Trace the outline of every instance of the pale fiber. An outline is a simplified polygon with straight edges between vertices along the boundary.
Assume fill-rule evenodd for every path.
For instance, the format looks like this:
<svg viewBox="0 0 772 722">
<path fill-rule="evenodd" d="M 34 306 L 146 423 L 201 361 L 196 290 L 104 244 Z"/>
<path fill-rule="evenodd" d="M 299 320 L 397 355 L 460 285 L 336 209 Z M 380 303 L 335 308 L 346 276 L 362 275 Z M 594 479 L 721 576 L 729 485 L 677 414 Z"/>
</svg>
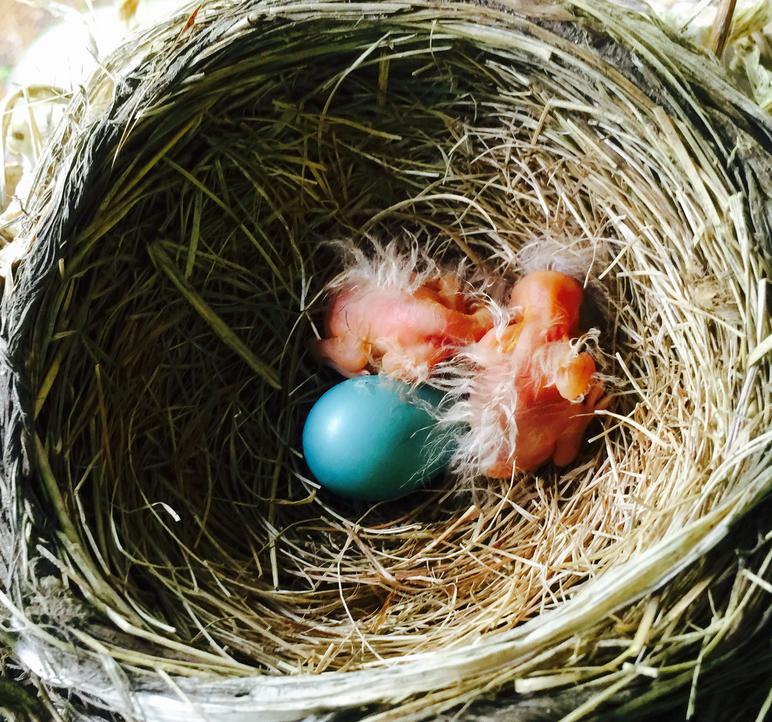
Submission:
<svg viewBox="0 0 772 722">
<path fill-rule="evenodd" d="M 678 45 L 644 16 L 595 3 L 275 3 L 207 4 L 118 53 L 73 106 L 40 171 L 22 237 L 32 245 L 3 304 L 0 365 L 2 608 L 12 656 L 47 685 L 56 705 L 67 697 L 154 720 L 283 720 L 366 705 L 373 720 L 424 718 L 495 692 L 541 695 L 507 703 L 586 717 L 608 700 L 629 715 L 637 702 L 699 690 L 700 674 L 738 645 L 763 608 L 771 538 L 761 539 L 740 573 L 732 547 L 715 547 L 772 486 L 770 382 L 768 293 L 771 176 L 769 119 L 725 81 L 713 59 Z M 335 379 L 307 353 L 324 311 L 323 287 L 339 270 L 331 239 L 388 239 L 407 234 L 428 247 L 438 263 L 458 262 L 510 277 L 518 254 L 536 239 L 593 250 L 587 280 L 604 320 L 600 341 L 617 382 L 587 450 L 567 472 L 550 469 L 505 483 L 479 479 L 470 491 L 443 481 L 409 499 L 367 510 L 318 493 L 299 455 L 299 431 L 309 404 Z M 88 102 L 117 80 L 109 110 L 90 116 Z M 569 698 L 551 691 L 580 684 Z"/>
</svg>

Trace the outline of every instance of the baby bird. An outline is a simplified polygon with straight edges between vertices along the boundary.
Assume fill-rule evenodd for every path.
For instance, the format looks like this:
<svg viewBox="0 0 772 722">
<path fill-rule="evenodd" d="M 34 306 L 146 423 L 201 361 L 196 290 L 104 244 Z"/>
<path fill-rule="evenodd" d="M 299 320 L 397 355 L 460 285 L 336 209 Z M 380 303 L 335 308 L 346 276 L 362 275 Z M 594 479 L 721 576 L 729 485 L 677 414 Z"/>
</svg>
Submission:
<svg viewBox="0 0 772 722">
<path fill-rule="evenodd" d="M 354 259 L 330 287 L 330 300 L 325 321 L 325 338 L 315 343 L 317 354 L 346 377 L 379 372 L 413 384 L 430 380 L 447 390 L 451 403 L 441 412 L 441 419 L 458 431 L 454 457 L 456 470 L 464 476 L 481 474 L 494 478 L 508 478 L 516 471 L 533 471 L 549 461 L 564 467 L 576 458 L 594 410 L 604 408 L 607 402 L 592 355 L 581 350 L 580 309 L 585 295 L 581 285 L 571 276 L 552 270 L 529 272 L 514 285 L 504 311 L 494 323 L 496 306 L 481 289 L 463 287 L 463 268 L 454 273 L 443 270 L 414 248 L 409 252 L 377 247 L 372 255 L 350 249 Z"/>
<path fill-rule="evenodd" d="M 580 335 L 579 311 L 583 298 L 583 288 L 573 277 L 554 271 L 536 271 L 524 276 L 512 289 L 509 305 L 512 316 L 508 326 L 491 329 L 464 353 L 473 370 L 463 411 L 471 426 L 467 439 L 460 444 L 467 463 L 472 463 L 485 475 L 495 478 L 509 478 L 514 470 L 531 471 L 550 461 L 561 467 L 571 463 L 579 453 L 581 442 L 594 410 L 604 406 L 602 385 L 595 379 L 596 365 L 589 353 L 577 351 L 571 339 Z"/>
<path fill-rule="evenodd" d="M 482 305 L 474 303 L 463 293 L 458 276 L 433 269 L 420 275 L 410 270 L 416 266 L 409 260 L 392 257 L 380 258 L 383 267 L 378 269 L 366 261 L 349 271 L 332 296 L 325 322 L 326 338 L 317 343 L 316 350 L 319 356 L 346 377 L 379 372 L 412 383 L 426 380 L 432 368 L 456 353 L 460 347 L 481 339 L 492 325 L 490 311 Z"/>
</svg>

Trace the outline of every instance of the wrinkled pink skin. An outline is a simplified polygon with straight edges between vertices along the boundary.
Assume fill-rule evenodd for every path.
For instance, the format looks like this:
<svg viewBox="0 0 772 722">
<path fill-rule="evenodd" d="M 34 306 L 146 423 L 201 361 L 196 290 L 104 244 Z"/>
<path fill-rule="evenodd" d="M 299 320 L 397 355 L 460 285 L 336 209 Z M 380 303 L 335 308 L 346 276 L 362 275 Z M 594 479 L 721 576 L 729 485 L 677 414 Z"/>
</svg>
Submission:
<svg viewBox="0 0 772 722">
<path fill-rule="evenodd" d="M 474 417 L 482 418 L 482 410 L 490 405 L 494 390 L 511 389 L 495 408 L 502 431 L 502 444 L 497 460 L 482 473 L 494 478 L 509 478 L 514 470 L 531 471 L 550 461 L 561 467 L 570 463 L 578 456 L 586 428 L 592 420 L 593 409 L 605 407 L 602 385 L 594 379 L 596 365 L 588 353 L 570 354 L 569 339 L 579 335 L 579 310 L 583 297 L 583 289 L 573 278 L 554 271 L 541 271 L 528 274 L 514 286 L 509 307 L 520 312 L 498 339 L 494 328 L 470 349 L 470 356 L 482 367 L 470 397 Z M 512 406 L 517 433 L 514 445 L 506 430 L 511 427 Z"/>
<path fill-rule="evenodd" d="M 457 283 L 448 275 L 424 285 L 411 293 L 396 286 L 383 287 L 372 283 L 362 283 L 342 288 L 333 298 L 326 319 L 326 339 L 317 343 L 317 353 L 346 377 L 378 371 L 409 381 L 422 380 L 433 366 L 453 355 L 460 347 L 480 339 L 491 326 L 491 317 L 487 309 L 473 306 L 462 294 Z"/>
</svg>

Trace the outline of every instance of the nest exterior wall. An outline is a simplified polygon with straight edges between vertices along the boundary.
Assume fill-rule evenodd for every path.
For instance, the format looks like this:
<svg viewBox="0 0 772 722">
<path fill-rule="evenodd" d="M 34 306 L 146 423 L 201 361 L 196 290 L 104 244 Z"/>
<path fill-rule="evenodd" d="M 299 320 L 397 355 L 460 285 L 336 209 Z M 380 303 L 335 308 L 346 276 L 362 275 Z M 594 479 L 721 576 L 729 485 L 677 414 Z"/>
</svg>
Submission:
<svg viewBox="0 0 772 722">
<path fill-rule="evenodd" d="M 751 104 L 729 88 L 705 57 L 673 44 L 650 21 L 609 8 L 595 10 L 576 4 L 525 7 L 386 3 L 315 8 L 293 3 L 258 3 L 235 11 L 213 6 L 156 32 L 132 62 L 126 53 L 113 61 L 121 78 L 110 107 L 89 117 L 88 102 L 79 103 L 43 171 L 27 232 L 35 243 L 3 305 L 2 370 L 4 602 L 18 659 L 51 686 L 70 688 L 94 703 L 152 719 L 189 719 L 191 706 L 206 719 L 287 718 L 363 705 L 390 705 L 399 718 L 418 717 L 461 704 L 513 682 L 521 693 L 600 679 L 611 693 L 641 679 L 639 668 L 623 673 L 625 663 L 667 668 L 670 658 L 689 659 L 763 604 L 752 577 L 740 575 L 730 584 L 732 553 L 704 557 L 770 489 L 769 362 L 759 350 L 769 334 L 766 301 L 769 254 L 770 126 Z M 97 420 L 105 397 L 98 373 L 88 377 L 73 356 L 73 374 L 60 373 L 57 349 L 70 330 L 57 322 L 62 308 L 83 308 L 85 336 L 96 350 L 103 319 L 140 310 L 186 314 L 197 299 L 176 246 L 150 243 L 148 269 L 183 291 L 180 308 L 142 301 L 142 267 L 132 281 L 140 306 L 113 301 L 114 283 L 142 241 L 124 229 L 155 209 L 144 201 L 160 188 L 188 183 L 216 205 L 184 143 L 218 124 L 200 109 L 223 99 L 208 77 L 222 64 L 231 71 L 250 62 L 254 45 L 276 28 L 302 36 L 304 27 L 338 39 L 341 63 L 328 87 L 330 103 L 315 111 L 330 124 L 345 82 L 382 52 L 391 53 L 391 83 L 403 58 L 381 33 L 414 33 L 428 45 L 404 43 L 408 50 L 427 58 L 432 43 L 479 50 L 489 64 L 470 71 L 490 80 L 487 101 L 508 77 L 517 104 L 477 109 L 473 101 L 447 100 L 443 122 L 429 127 L 457 151 L 426 213 L 422 197 L 391 198 L 386 210 L 331 211 L 338 225 L 308 227 L 359 232 L 356 221 L 381 238 L 399 224 L 425 240 L 439 227 L 452 241 L 435 249 L 509 268 L 536 226 L 529 203 L 541 197 L 548 233 L 570 246 L 596 244 L 609 304 L 614 373 L 619 376 L 618 402 L 591 454 L 566 479 L 524 488 L 481 489 L 461 506 L 454 495 L 441 496 L 438 515 L 413 545 L 380 546 L 378 525 L 345 525 L 325 537 L 335 555 L 317 549 L 320 571 L 335 569 L 336 556 L 363 539 L 368 552 L 417 554 L 451 526 L 449 559 L 481 523 L 494 529 L 506 502 L 517 502 L 505 518 L 513 527 L 541 531 L 532 554 L 553 575 L 537 595 L 524 595 L 505 577 L 527 578 L 529 564 L 485 555 L 505 573 L 484 584 L 469 627 L 446 620 L 435 634 L 410 628 L 411 616 L 397 620 L 389 636 L 355 634 L 331 672 L 306 676 L 339 658 L 309 630 L 294 662 L 287 645 L 237 609 L 231 640 L 214 615 L 220 602 L 197 602 L 196 613 L 154 606 L 153 580 L 173 586 L 175 577 L 149 576 L 146 599 L 130 568 L 98 557 L 111 515 L 91 529 L 102 508 L 77 495 L 93 482 L 69 478 L 50 395 L 61 394 L 60 420 L 86 387 Z M 729 585 L 723 627 L 686 640 L 678 634 L 709 608 L 707 591 Z M 143 499 L 154 534 L 164 534 L 175 514 L 172 498 L 156 506 Z M 155 537 L 121 525 L 121 503 L 115 538 L 148 555 Z M 540 526 L 524 527 L 519 509 L 532 502 L 544 511 Z M 328 259 L 319 257 L 303 291 L 319 291 Z M 505 144 L 506 128 L 476 121 L 495 117 L 527 130 Z M 100 453 L 112 446 L 96 430 L 93 467 L 109 469 Z M 505 172 L 513 151 L 535 154 L 537 161 Z M 88 266 L 110 238 L 124 251 Z M 198 632 L 180 633 L 185 615 L 212 623 Z M 236 571 L 225 564 L 219 586 L 232 595 Z M 253 357 L 251 370 L 270 387 L 273 372 Z M 185 229 L 196 228 L 196 203 L 178 217 Z M 770 558 L 759 549 L 754 577 L 763 578 Z M 364 124 L 368 141 L 398 134 Z M 143 338 L 129 334 L 121 350 L 128 358 Z M 537 153 L 549 151 L 554 165 L 539 174 Z M 72 433 L 82 449 L 91 432 L 74 424 Z M 344 625 L 349 611 L 343 604 L 327 628 Z M 441 171 L 426 150 L 426 176 Z M 269 330 L 293 328 L 280 314 Z M 406 645 L 396 641 L 400 627 L 410 629 Z M 340 509 L 321 507 L 331 525 Z M 164 559 L 145 557 L 150 573 Z M 274 602 L 269 584 L 257 593 Z M 189 392 L 205 407 L 201 387 Z M 590 100 L 606 103 L 600 117 Z M 621 653 L 607 653 L 622 636 Z M 251 676 L 264 669 L 284 676 Z M 264 493 L 277 497 L 266 476 Z M 303 502 L 300 483 L 291 502 Z"/>
</svg>

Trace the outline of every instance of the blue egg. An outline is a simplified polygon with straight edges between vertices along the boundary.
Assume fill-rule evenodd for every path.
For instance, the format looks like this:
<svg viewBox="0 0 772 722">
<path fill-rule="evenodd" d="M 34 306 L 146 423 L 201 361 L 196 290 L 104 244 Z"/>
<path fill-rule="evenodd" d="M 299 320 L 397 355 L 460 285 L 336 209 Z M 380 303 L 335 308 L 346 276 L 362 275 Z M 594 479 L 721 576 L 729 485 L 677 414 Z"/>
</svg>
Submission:
<svg viewBox="0 0 772 722">
<path fill-rule="evenodd" d="M 315 404 L 307 417 L 303 432 L 303 447 L 306 461 L 312 473 L 323 486 L 340 495 L 360 500 L 379 501 L 394 499 L 414 491 L 428 481 L 446 466 L 452 453 L 451 434 L 438 426 L 430 411 L 441 404 L 444 394 L 425 386 L 414 390 L 407 385 L 375 374 L 348 379 L 328 390 Z"/>
</svg>

